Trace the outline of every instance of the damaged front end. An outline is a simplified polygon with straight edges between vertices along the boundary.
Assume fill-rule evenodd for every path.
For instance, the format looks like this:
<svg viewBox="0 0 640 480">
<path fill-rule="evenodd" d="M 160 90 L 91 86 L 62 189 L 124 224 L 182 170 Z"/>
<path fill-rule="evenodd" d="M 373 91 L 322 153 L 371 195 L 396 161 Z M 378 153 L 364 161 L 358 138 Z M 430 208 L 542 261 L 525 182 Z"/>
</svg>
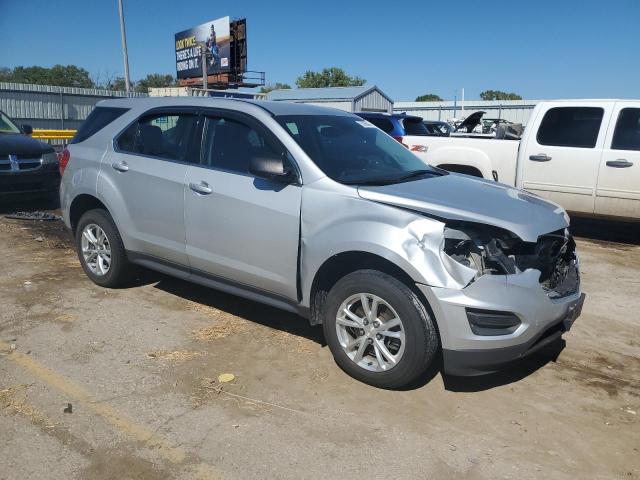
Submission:
<svg viewBox="0 0 640 480">
<path fill-rule="evenodd" d="M 567 228 L 539 236 L 536 242 L 525 242 L 511 232 L 495 227 L 467 222 L 448 222 L 444 230 L 444 242 L 442 248 L 443 262 L 450 274 L 462 282 L 470 283 L 483 275 L 516 275 L 532 268 L 540 272 L 539 282 L 550 298 L 561 298 L 577 292 L 579 287 L 579 277 L 578 260 L 575 249 L 575 243 Z"/>
</svg>

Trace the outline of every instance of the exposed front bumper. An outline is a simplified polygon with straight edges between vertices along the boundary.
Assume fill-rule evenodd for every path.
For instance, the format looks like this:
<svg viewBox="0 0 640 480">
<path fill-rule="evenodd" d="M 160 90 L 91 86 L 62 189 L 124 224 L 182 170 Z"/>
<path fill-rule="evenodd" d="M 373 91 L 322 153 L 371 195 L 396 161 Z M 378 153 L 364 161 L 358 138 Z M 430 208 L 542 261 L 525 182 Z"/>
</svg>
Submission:
<svg viewBox="0 0 640 480">
<path fill-rule="evenodd" d="M 484 275 L 464 289 L 448 289 L 418 285 L 431 306 L 439 328 L 442 346 L 445 372 L 454 375 L 474 375 L 493 372 L 508 363 L 530 354 L 559 337 L 566 331 L 581 312 L 584 296 L 579 289 L 573 294 L 557 299 L 550 298 L 538 282 L 540 272 L 532 269 L 516 275 Z M 513 333 L 495 336 L 477 335 L 473 333 L 466 312 L 468 308 L 514 313 L 522 322 Z"/>
<path fill-rule="evenodd" d="M 57 164 L 46 164 L 34 170 L 13 172 L 0 172 L 0 195 L 4 196 L 9 195 L 50 193 L 58 191 L 60 183 L 60 176 Z"/>
</svg>

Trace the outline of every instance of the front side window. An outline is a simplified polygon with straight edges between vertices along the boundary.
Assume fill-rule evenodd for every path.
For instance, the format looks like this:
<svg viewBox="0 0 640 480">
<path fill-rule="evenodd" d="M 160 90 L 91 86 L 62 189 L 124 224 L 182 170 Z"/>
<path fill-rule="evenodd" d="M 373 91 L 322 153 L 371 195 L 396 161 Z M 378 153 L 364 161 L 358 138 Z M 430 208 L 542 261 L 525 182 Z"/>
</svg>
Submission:
<svg viewBox="0 0 640 480">
<path fill-rule="evenodd" d="M 537 140 L 540 145 L 585 148 L 595 148 L 604 112 L 603 108 L 595 107 L 556 107 L 548 110 L 542 120 L 537 135 Z"/>
<path fill-rule="evenodd" d="M 640 108 L 623 108 L 620 112 L 616 125 L 613 137 L 611 148 L 617 150 L 640 150 Z"/>
<path fill-rule="evenodd" d="M 0 133 L 20 133 L 20 129 L 7 117 L 4 113 L 0 112 Z"/>
<path fill-rule="evenodd" d="M 155 113 L 142 117 L 121 134 L 117 141 L 118 149 L 124 152 L 142 154 L 177 161 L 185 161 L 189 150 L 191 134 L 195 129 L 197 122 L 197 115 L 188 113 Z"/>
<path fill-rule="evenodd" d="M 423 162 L 405 147 L 369 122 L 358 117 L 347 115 L 282 115 L 275 118 L 323 172 L 332 179 L 345 184 L 384 184 L 400 182 L 419 176 L 435 176 L 443 174 Z"/>
<path fill-rule="evenodd" d="M 202 164 L 212 168 L 243 174 L 249 174 L 249 165 L 251 158 L 264 157 L 282 157 L 285 152 L 284 148 L 268 136 L 264 135 L 261 131 L 235 119 L 218 117 L 208 117 L 206 123 L 203 147 L 203 155 Z"/>
</svg>

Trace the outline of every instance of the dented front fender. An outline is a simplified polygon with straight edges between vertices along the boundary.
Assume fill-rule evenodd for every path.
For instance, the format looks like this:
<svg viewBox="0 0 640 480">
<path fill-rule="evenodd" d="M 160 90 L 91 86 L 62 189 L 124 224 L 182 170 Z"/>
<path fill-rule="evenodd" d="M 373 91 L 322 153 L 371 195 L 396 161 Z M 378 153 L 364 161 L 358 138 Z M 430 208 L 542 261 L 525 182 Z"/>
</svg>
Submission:
<svg viewBox="0 0 640 480">
<path fill-rule="evenodd" d="M 444 222 L 402 209 L 364 199 L 358 196 L 353 187 L 341 186 L 342 192 L 336 193 L 336 183 L 326 184 L 321 180 L 304 189 L 302 201 L 301 228 L 301 247 L 300 268 L 303 306 L 309 306 L 311 289 L 315 276 L 325 262 L 335 255 L 348 252 L 364 252 L 379 256 L 393 263 L 404 271 L 417 283 L 446 288 L 463 288 L 469 281 L 467 272 L 458 272 L 462 266 L 451 261 L 452 265 L 445 266 L 441 252 L 444 239 Z"/>
</svg>

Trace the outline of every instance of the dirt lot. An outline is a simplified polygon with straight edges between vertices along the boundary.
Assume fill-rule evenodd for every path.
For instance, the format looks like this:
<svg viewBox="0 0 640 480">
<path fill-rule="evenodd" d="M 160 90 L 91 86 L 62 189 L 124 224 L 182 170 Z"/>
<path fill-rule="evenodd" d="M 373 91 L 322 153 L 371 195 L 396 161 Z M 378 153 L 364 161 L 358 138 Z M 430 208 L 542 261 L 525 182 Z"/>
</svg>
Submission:
<svg viewBox="0 0 640 480">
<path fill-rule="evenodd" d="M 319 328 L 310 328 L 302 318 L 160 275 L 145 272 L 133 288 L 109 291 L 95 286 L 83 274 L 61 222 L 28 222 L 0 218 L 0 479 L 311 478 L 518 478 L 640 478 L 640 230 L 595 223 L 579 226 L 584 288 L 588 295 L 583 314 L 563 341 L 502 374 L 470 379 L 444 378 L 436 369 L 419 388 L 403 392 L 381 391 L 353 381 L 335 366 Z M 233 373 L 236 379 L 225 384 L 217 381 L 222 373 Z"/>
</svg>

